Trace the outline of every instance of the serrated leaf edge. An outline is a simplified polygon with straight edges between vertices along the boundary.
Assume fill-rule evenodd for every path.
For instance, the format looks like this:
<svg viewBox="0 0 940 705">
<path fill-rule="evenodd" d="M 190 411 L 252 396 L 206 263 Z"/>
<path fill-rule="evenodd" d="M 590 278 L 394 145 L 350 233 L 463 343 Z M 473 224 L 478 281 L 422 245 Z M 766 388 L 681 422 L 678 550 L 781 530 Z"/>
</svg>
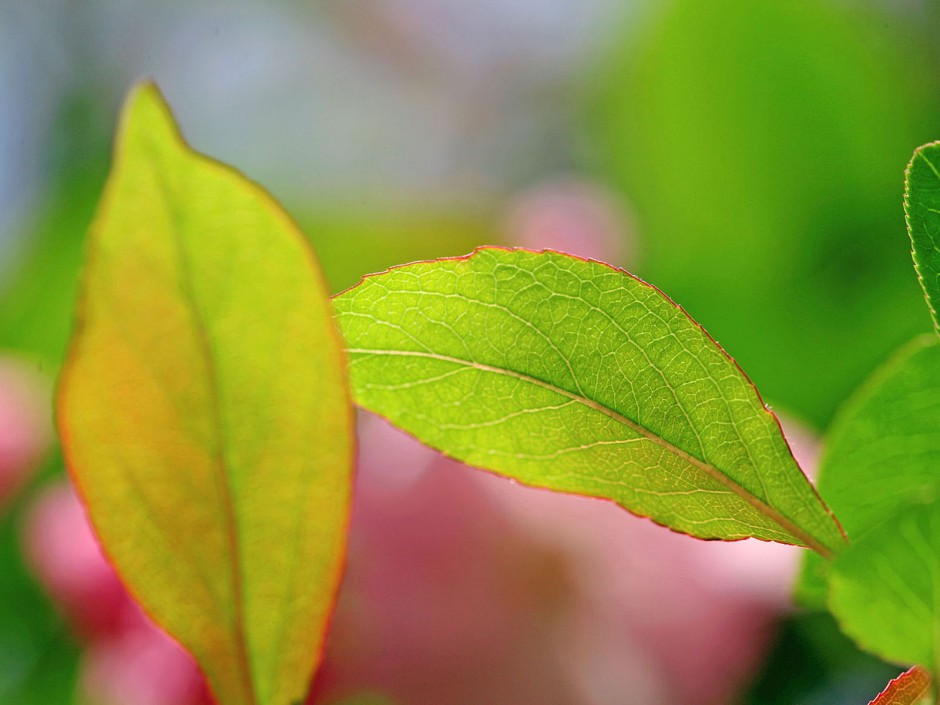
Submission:
<svg viewBox="0 0 940 705">
<path fill-rule="evenodd" d="M 691 455 L 635 422 L 595 401 L 527 375 L 470 361 L 425 353 L 360 349 L 350 349 L 349 353 L 367 353 L 433 357 L 491 372 L 513 376 L 567 397 L 626 425 L 630 428 L 689 462 L 733 491 L 746 502 L 772 520 L 793 536 L 829 561 L 835 556 L 835 550 L 816 539 L 715 467 Z M 763 400 L 758 389 L 738 363 L 683 307 L 654 285 L 623 269 L 602 261 L 548 248 L 538 249 L 487 245 L 476 247 L 469 254 L 415 261 L 390 267 L 383 271 L 364 275 L 358 283 L 334 295 L 336 299 L 356 289 L 367 281 L 414 265 L 453 261 L 466 261 L 481 253 L 489 251 L 518 252 L 533 254 L 555 254 L 583 262 L 601 265 L 627 277 L 652 290 L 684 315 L 735 368 L 755 394 L 764 412 L 770 415 L 783 439 L 794 463 L 800 470 L 819 504 L 833 522 L 843 541 L 847 544 L 848 539 L 839 522 L 800 467 L 793 455 L 778 418 Z"/>
</svg>

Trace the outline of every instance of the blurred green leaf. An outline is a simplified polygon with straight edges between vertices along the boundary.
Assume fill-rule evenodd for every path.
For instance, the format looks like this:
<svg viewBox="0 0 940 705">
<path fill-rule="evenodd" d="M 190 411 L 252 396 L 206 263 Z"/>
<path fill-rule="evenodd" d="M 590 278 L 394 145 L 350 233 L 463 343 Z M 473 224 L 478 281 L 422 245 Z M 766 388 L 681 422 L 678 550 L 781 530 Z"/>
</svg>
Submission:
<svg viewBox="0 0 940 705">
<path fill-rule="evenodd" d="M 896 512 L 899 507 L 913 500 L 926 502 L 940 500 L 940 477 L 936 472 L 940 451 L 940 343 L 934 336 L 922 336 L 908 344 L 871 377 L 844 407 L 828 435 L 818 483 L 820 490 L 835 509 L 852 539 L 859 538 Z"/>
<path fill-rule="evenodd" d="M 917 44 L 892 33 L 872 6 L 824 1 L 677 0 L 656 4 L 649 24 L 638 31 L 635 23 L 598 74 L 590 116 L 597 171 L 619 188 L 635 206 L 644 256 L 642 273 L 684 304 L 749 371 L 764 395 L 820 426 L 825 426 L 834 409 L 889 352 L 928 326 L 910 270 L 900 203 L 900 174 L 913 146 L 927 141 L 935 129 L 936 72 L 928 72 Z"/>
<path fill-rule="evenodd" d="M 913 504 L 902 509 L 892 518 L 853 543 L 832 562 L 828 605 L 844 632 L 866 649 L 886 660 L 902 664 L 920 664 L 932 670 L 937 669 L 940 650 L 940 603 L 937 598 L 940 593 L 940 503 Z"/>
<path fill-rule="evenodd" d="M 704 538 L 738 539 L 750 536 L 812 547 L 825 554 L 838 550 L 843 540 L 838 527 L 793 460 L 779 426 L 743 373 L 692 319 L 654 287 L 610 266 L 557 253 L 485 248 L 468 257 L 419 263 L 374 276 L 334 300 L 349 350 L 353 388 L 359 404 L 382 415 L 447 455 L 537 486 L 611 499 L 629 510 L 680 531 Z"/>
<path fill-rule="evenodd" d="M 940 452 L 940 342 L 933 334 L 918 338 L 903 348 L 865 383 L 840 411 L 827 436 L 818 483 L 820 493 L 839 518 L 851 541 L 862 538 L 896 513 L 898 508 L 916 500 L 926 502 L 940 500 L 940 475 L 936 472 Z M 820 607 L 825 597 L 826 564 L 807 556 L 799 591 L 802 601 Z"/>
<path fill-rule="evenodd" d="M 74 300 L 77 287 L 84 236 L 92 217 L 96 195 L 100 193 L 101 183 L 96 174 L 76 174 L 74 181 L 63 185 L 61 191 L 50 197 L 38 222 L 30 231 L 31 238 L 22 262 L 10 274 L 9 279 L 0 283 L 0 348 L 26 354 L 47 367 L 50 375 L 59 367 L 65 355 L 68 339 L 73 323 Z"/>
<path fill-rule="evenodd" d="M 112 170 L 92 232 L 76 335 L 60 382 L 58 422 L 66 460 L 103 546 L 127 586 L 151 616 L 194 655 L 223 705 L 285 705 L 303 697 L 321 654 L 345 548 L 352 465 L 352 418 L 340 342 L 315 256 L 289 218 L 265 192 L 229 168 L 198 155 L 184 144 L 155 85 L 142 85 L 132 93 L 125 108 Z"/>
<path fill-rule="evenodd" d="M 904 204 L 912 244 L 915 267 L 936 327 L 939 332 L 938 310 L 940 306 L 940 141 L 917 148 L 907 170 Z"/>
</svg>

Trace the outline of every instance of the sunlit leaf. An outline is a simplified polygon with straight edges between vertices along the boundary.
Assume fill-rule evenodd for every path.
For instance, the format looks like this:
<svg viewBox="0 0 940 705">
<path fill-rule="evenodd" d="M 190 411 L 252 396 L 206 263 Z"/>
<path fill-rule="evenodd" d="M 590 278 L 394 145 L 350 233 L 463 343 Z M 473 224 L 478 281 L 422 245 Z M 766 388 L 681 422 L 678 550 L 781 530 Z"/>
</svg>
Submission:
<svg viewBox="0 0 940 705">
<path fill-rule="evenodd" d="M 930 690 L 931 678 L 929 672 L 920 666 L 915 666 L 891 681 L 882 693 L 877 696 L 869 705 L 919 705 L 927 700 Z"/>
<path fill-rule="evenodd" d="M 286 705 L 302 698 L 319 657 L 344 554 L 350 483 L 352 431 L 342 352 L 315 258 L 290 219 L 265 192 L 231 169 L 192 152 L 181 140 L 168 109 L 153 85 L 136 88 L 125 107 L 112 170 L 91 235 L 77 330 L 60 384 L 58 421 L 68 465 L 107 554 L 144 609 L 197 658 L 221 705 Z"/>
<path fill-rule="evenodd" d="M 940 476 L 937 471 L 940 454 L 940 343 L 935 335 L 924 335 L 905 346 L 866 382 L 841 410 L 828 434 L 820 468 L 818 487 L 852 540 L 860 539 L 894 514 L 901 507 L 912 501 L 934 501 L 940 498 Z M 826 564 L 809 555 L 800 586 L 804 601 L 820 606 L 824 600 Z"/>
<path fill-rule="evenodd" d="M 353 390 L 359 404 L 380 414 L 447 455 L 535 486 L 611 499 L 631 511 L 688 534 L 707 538 L 736 539 L 751 537 L 809 546 L 827 555 L 842 545 L 841 531 L 792 458 L 777 421 L 739 368 L 693 320 L 655 288 L 610 266 L 557 253 L 485 248 L 468 257 L 413 264 L 371 277 L 334 300 L 349 349 Z"/>
<path fill-rule="evenodd" d="M 907 170 L 904 203 L 916 270 L 925 294 L 928 306 L 935 325 L 940 330 L 938 311 L 940 307 L 940 141 L 922 146 L 916 150 Z"/>
</svg>

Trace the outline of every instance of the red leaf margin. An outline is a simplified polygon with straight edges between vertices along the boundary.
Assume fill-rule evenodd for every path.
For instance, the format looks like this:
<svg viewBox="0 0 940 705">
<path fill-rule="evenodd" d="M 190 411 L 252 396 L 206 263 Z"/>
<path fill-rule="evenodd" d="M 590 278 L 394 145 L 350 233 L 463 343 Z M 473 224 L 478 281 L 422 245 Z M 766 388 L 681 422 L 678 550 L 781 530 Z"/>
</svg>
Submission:
<svg viewBox="0 0 940 705">
<path fill-rule="evenodd" d="M 887 686 L 869 705 L 917 705 L 929 692 L 932 680 L 928 671 L 920 666 L 914 666 L 891 681 Z"/>
</svg>

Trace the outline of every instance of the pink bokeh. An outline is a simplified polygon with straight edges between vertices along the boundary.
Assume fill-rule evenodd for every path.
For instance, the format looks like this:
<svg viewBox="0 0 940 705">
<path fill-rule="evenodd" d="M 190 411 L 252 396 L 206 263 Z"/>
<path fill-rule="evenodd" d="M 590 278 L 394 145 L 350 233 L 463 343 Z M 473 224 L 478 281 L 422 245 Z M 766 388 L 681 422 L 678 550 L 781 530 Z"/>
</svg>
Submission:
<svg viewBox="0 0 940 705">
<path fill-rule="evenodd" d="M 566 176 L 538 183 L 511 200 L 503 219 L 504 238 L 511 244 L 537 250 L 551 249 L 632 269 L 638 265 L 639 249 L 634 220 L 632 214 L 622 199 L 598 183 L 572 176 Z"/>
<path fill-rule="evenodd" d="M 607 502 L 535 490 L 436 456 L 375 417 L 365 415 L 361 422 L 362 460 L 352 527 L 348 569 L 313 702 L 325 702 L 362 690 L 380 690 L 409 705 L 492 703 L 611 705 L 627 701 L 651 704 L 716 705 L 729 702 L 753 676 L 774 633 L 775 622 L 788 608 L 788 596 L 800 549 L 756 541 L 730 543 L 698 541 L 658 527 Z"/>
</svg>

